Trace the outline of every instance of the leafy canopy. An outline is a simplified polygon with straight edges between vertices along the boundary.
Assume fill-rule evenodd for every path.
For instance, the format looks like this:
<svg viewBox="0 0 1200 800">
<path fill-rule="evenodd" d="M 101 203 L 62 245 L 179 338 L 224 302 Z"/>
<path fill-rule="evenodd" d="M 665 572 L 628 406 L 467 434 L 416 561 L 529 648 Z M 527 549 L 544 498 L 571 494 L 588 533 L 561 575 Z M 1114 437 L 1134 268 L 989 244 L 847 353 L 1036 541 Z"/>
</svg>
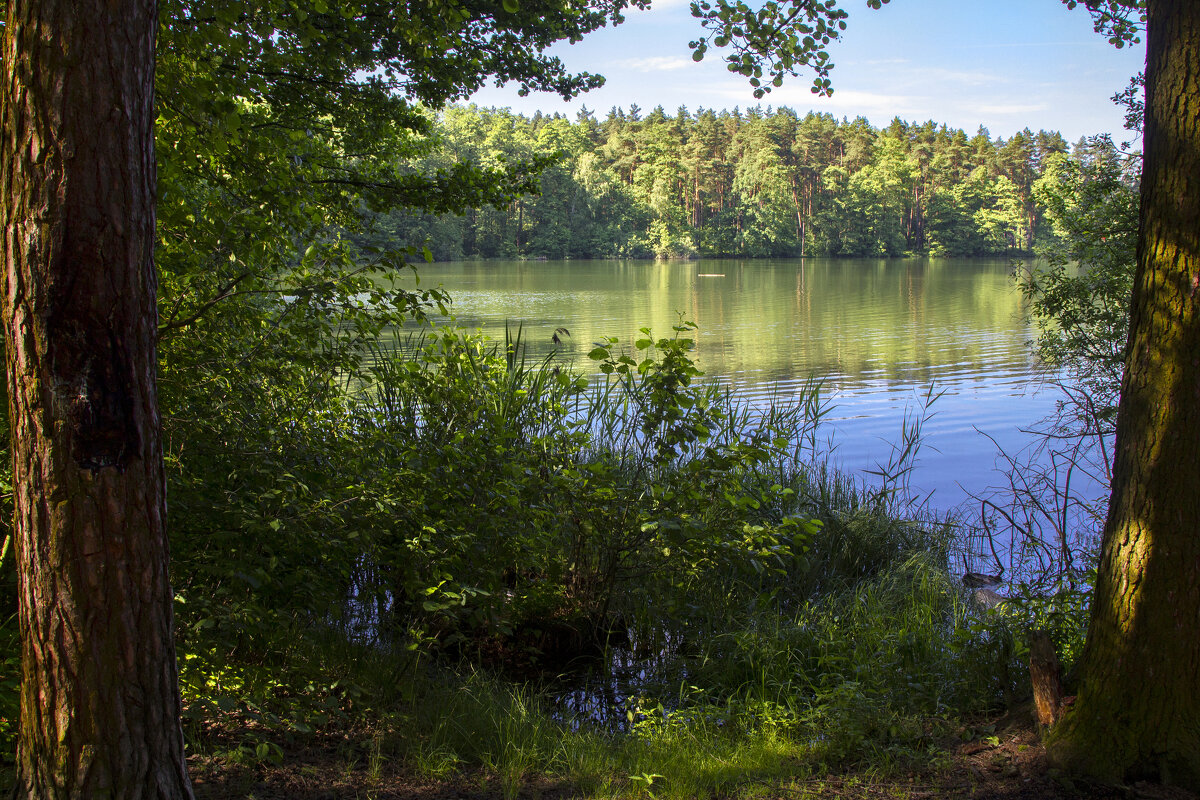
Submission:
<svg viewBox="0 0 1200 800">
<path fill-rule="evenodd" d="M 431 148 L 429 109 L 470 94 L 489 80 L 518 83 L 523 91 L 550 91 L 569 97 L 603 83 L 600 76 L 569 73 L 560 60 L 544 52 L 556 40 L 574 41 L 603 25 L 620 22 L 625 7 L 645 7 L 645 0 L 532 0 L 523 3 L 483 4 L 442 0 L 401 5 L 373 0 L 274 0 L 250 5 L 230 0 L 167 0 L 162 4 L 157 73 L 160 247 L 157 258 L 164 276 L 163 305 L 168 331 L 188 326 L 212 304 L 238 294 L 276 291 L 279 276 L 294 267 L 298 250 L 316 242 L 337 260 L 331 229 L 353 225 L 363 205 L 376 210 L 399 207 L 438 213 L 500 203 L 536 189 L 530 178 L 540 162 L 480 166 L 457 162 L 427 173 L 411 168 L 410 160 Z M 292 274 L 283 282 L 289 288 L 327 283 L 331 275 L 305 276 Z"/>
</svg>

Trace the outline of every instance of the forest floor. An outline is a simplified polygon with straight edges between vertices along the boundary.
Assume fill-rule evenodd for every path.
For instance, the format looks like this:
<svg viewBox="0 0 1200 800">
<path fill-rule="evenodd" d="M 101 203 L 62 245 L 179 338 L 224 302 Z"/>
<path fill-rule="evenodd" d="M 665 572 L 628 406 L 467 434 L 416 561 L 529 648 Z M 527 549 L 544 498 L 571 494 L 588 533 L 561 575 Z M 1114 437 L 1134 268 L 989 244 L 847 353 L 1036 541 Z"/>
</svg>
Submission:
<svg viewBox="0 0 1200 800">
<path fill-rule="evenodd" d="M 972 741 L 946 743 L 944 756 L 935 763 L 898 776 L 878 777 L 874 771 L 856 771 L 775 783 L 748 782 L 718 797 L 730 800 L 813 800 L 961 798 L 980 800 L 1067 800 L 1071 798 L 1096 798 L 1116 800 L 1197 800 L 1197 794 L 1148 782 L 1124 786 L 1100 786 L 1074 781 L 1048 767 L 1039 737 L 1026 713 L 994 719 L 996 736 Z M 526 800 L 558 800 L 586 796 L 571 785 L 540 777 L 526 778 L 516 793 L 504 791 L 498 778 L 479 772 L 467 772 L 440 779 L 422 778 L 398 765 L 372 761 L 350 736 L 333 736 L 309 741 L 304 747 L 286 751 L 280 764 L 247 766 L 212 757 L 193 757 L 190 764 L 197 800 L 228 800 L 232 798 L 262 800 L 488 800 L 517 797 Z M 653 787 L 644 788 L 631 784 L 613 797 L 654 797 Z"/>
</svg>

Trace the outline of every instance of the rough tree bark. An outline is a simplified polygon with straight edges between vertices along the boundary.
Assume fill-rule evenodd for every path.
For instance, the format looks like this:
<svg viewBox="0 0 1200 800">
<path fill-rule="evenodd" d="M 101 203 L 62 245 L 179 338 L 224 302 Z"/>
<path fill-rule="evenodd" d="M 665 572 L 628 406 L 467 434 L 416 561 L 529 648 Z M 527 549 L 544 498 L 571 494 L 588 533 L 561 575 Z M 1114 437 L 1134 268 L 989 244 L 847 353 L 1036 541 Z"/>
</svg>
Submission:
<svg viewBox="0 0 1200 800">
<path fill-rule="evenodd" d="M 1077 701 L 1048 739 L 1050 758 L 1068 768 L 1115 781 L 1150 778 L 1200 789 L 1200 3 L 1195 0 L 1149 0 L 1141 219 L 1129 351 L 1118 416 L 1113 487 Z"/>
<path fill-rule="evenodd" d="M 184 758 L 164 527 L 165 497 L 155 379 L 155 331 L 153 95 L 156 17 L 155 0 L 8 0 L 4 33 L 4 72 L 0 95 L 0 191 L 3 195 L 4 323 L 13 454 L 23 682 L 15 796 L 32 798 L 191 798 Z"/>
<path fill-rule="evenodd" d="M 1062 684 L 1061 665 L 1056 654 L 1053 641 L 1045 630 L 1037 630 L 1031 633 L 1029 642 L 1030 658 L 1030 672 L 1034 704 L 1034 718 L 1040 729 L 1054 724 L 1060 717 L 1065 699 Z"/>
</svg>

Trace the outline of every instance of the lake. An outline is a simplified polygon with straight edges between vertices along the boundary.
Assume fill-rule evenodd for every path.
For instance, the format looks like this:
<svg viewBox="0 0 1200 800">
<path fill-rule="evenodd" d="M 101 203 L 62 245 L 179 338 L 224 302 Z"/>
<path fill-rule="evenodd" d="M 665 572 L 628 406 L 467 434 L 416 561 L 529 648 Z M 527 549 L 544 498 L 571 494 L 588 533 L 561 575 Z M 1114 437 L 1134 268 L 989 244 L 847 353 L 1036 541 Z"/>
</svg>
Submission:
<svg viewBox="0 0 1200 800">
<path fill-rule="evenodd" d="M 421 266 L 421 286 L 442 286 L 451 294 L 457 324 L 503 340 L 505 324 L 523 326 L 523 335 L 535 357 L 556 349 L 580 370 L 596 371 L 587 354 L 600 336 L 618 336 L 624 345 L 633 342 L 640 327 L 650 327 L 656 337 L 668 336 L 681 316 L 698 324 L 696 358 L 707 379 L 727 382 L 739 396 L 761 405 L 777 394 L 794 394 L 811 376 L 823 380 L 825 395 L 834 406 L 822 429 L 835 465 L 869 480 L 867 471 L 888 460 L 893 442 L 899 441 L 905 414 L 915 410 L 931 386 L 943 394 L 933 405 L 911 486 L 936 509 L 947 510 L 1000 481 L 996 470 L 996 443 L 1013 452 L 1031 440 L 1022 430 L 1052 412 L 1059 395 L 1046 381 L 1027 345 L 1036 332 L 1023 318 L 1024 305 L 1008 260 L 950 259 L 862 260 L 812 258 L 784 260 L 457 262 Z M 550 338 L 559 326 L 572 333 L 557 349 Z"/>
</svg>

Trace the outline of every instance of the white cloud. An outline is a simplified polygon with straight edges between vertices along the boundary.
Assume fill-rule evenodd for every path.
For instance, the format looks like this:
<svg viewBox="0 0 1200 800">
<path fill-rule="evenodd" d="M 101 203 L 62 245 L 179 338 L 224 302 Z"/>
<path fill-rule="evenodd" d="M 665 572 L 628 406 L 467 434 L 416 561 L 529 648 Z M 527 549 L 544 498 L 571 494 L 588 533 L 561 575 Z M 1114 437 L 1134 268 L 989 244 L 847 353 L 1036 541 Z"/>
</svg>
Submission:
<svg viewBox="0 0 1200 800">
<path fill-rule="evenodd" d="M 941 68 L 926 68 L 915 70 L 907 76 L 911 79 L 935 83 L 953 83 L 961 85 L 974 87 L 1007 83 L 1010 79 L 1000 74 L 978 71 L 971 71 Z"/>
<path fill-rule="evenodd" d="M 840 89 L 835 89 L 833 97 L 823 98 L 808 92 L 808 101 L 816 110 L 838 111 L 845 114 L 870 116 L 881 115 L 905 117 L 920 113 L 927 103 L 924 98 L 905 94 L 885 93 Z"/>
<path fill-rule="evenodd" d="M 1047 110 L 1050 106 L 1044 102 L 1034 104 L 991 104 L 969 105 L 964 108 L 975 113 L 990 115 L 1023 114 Z"/>
<path fill-rule="evenodd" d="M 634 58 L 622 60 L 616 63 L 619 67 L 642 72 L 671 71 L 692 67 L 695 63 L 691 58 L 655 56 L 654 57 Z"/>
<path fill-rule="evenodd" d="M 1001 73 L 984 70 L 976 70 L 915 64 L 907 59 L 897 58 L 893 59 L 879 59 L 852 62 L 844 59 L 840 65 L 843 69 L 853 67 L 860 79 L 880 84 L 918 88 L 956 86 L 971 88 L 1011 83 L 1011 78 Z M 834 80 L 836 85 L 839 74 L 835 69 Z"/>
<path fill-rule="evenodd" d="M 716 97 L 745 106 L 761 105 L 788 106 L 802 113 L 808 109 L 852 116 L 909 116 L 921 113 L 925 105 L 922 98 L 906 94 L 884 93 L 835 88 L 833 97 L 820 97 L 809 90 L 811 84 L 800 79 L 794 80 L 774 90 L 760 100 L 754 100 L 751 87 L 745 82 L 724 81 L 696 90 L 691 94 L 702 94 L 707 98 Z M 706 104 L 721 107 L 721 103 L 713 103 L 713 99 L 706 99 Z"/>
</svg>

